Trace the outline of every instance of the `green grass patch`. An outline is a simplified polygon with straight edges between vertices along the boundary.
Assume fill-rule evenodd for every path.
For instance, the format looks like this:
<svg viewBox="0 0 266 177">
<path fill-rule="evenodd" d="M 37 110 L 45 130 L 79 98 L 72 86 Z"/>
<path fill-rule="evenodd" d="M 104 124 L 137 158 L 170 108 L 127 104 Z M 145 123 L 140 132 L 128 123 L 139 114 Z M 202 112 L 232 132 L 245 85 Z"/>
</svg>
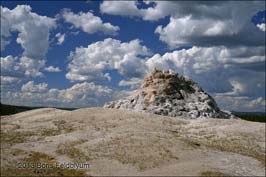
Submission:
<svg viewBox="0 0 266 177">
<path fill-rule="evenodd" d="M 22 143 L 26 141 L 29 137 L 36 135 L 34 132 L 27 131 L 21 132 L 14 131 L 4 132 L 1 131 L 1 143 L 4 143 L 12 145 L 18 143 Z"/>
<path fill-rule="evenodd" d="M 61 130 L 55 129 L 44 129 L 46 130 L 43 130 L 40 132 L 40 136 L 54 136 L 58 135 L 62 133 Z"/>
<path fill-rule="evenodd" d="M 158 167 L 159 165 L 171 160 L 177 160 L 178 158 L 175 153 L 172 152 L 165 144 L 161 144 L 159 137 L 151 137 L 149 142 L 144 139 L 140 139 L 133 136 L 129 136 L 127 137 L 115 137 L 108 141 L 102 142 L 93 147 L 88 147 L 87 151 L 88 151 L 93 159 L 101 158 L 114 159 L 124 164 L 131 164 L 136 167 L 139 171 L 143 171 L 147 169 Z M 170 144 L 170 142 L 165 142 L 166 144 Z"/>
<path fill-rule="evenodd" d="M 85 142 L 86 141 L 80 140 L 78 141 L 76 141 L 67 143 L 63 143 L 59 144 L 56 151 L 58 154 L 65 155 L 74 160 L 74 162 L 81 163 L 87 162 L 88 161 L 92 159 L 77 148 L 74 146 L 81 144 Z"/>
<path fill-rule="evenodd" d="M 181 140 L 182 140 L 186 143 L 192 147 L 196 145 L 202 145 L 215 149 L 222 151 L 236 153 L 254 158 L 261 162 L 264 167 L 265 165 L 265 151 L 259 151 L 260 147 L 258 147 L 252 144 L 243 144 L 240 139 L 234 137 L 230 137 L 228 138 L 220 138 L 216 139 L 212 138 L 207 140 L 199 140 L 191 138 L 185 138 L 187 139 L 181 138 Z M 246 138 L 251 138 L 249 137 L 248 137 Z"/>
<path fill-rule="evenodd" d="M 63 133 L 70 133 L 76 130 L 72 127 L 72 126 L 67 124 L 65 120 L 56 120 L 58 121 L 53 121 L 54 125 L 58 127 L 56 128 Z"/>
<path fill-rule="evenodd" d="M 209 171 L 204 171 L 200 173 L 200 176 L 208 176 L 206 177 L 213 176 L 228 176 L 223 173 L 218 171 L 212 171 L 214 170 L 211 171 L 207 170 Z"/>
<path fill-rule="evenodd" d="M 259 152 L 257 149 L 259 148 L 249 145 L 250 146 L 245 146 L 241 144 L 240 140 L 236 139 L 232 139 L 228 138 L 230 139 L 221 139 L 213 140 L 209 141 L 207 145 L 210 147 L 212 147 L 218 149 L 222 151 L 226 151 L 230 152 L 237 153 L 251 157 L 255 158 L 256 159 L 262 163 L 265 167 L 265 152 Z"/>
</svg>

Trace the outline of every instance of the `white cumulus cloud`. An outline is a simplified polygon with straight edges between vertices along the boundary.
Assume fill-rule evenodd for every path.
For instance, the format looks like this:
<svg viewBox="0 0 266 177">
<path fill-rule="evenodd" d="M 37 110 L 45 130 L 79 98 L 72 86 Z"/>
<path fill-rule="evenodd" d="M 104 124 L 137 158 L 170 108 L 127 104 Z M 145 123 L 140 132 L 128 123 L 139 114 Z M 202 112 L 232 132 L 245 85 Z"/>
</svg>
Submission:
<svg viewBox="0 0 266 177">
<path fill-rule="evenodd" d="M 49 38 L 50 30 L 56 27 L 55 19 L 44 16 L 41 16 L 33 12 L 30 6 L 26 5 L 18 5 L 13 9 L 11 9 L 1 6 L 1 44 L 8 45 L 9 38 L 14 32 L 18 32 L 18 35 L 15 41 L 22 46 L 23 52 L 22 57 L 14 57 L 10 55 L 5 57 L 1 57 L 1 76 L 7 78 L 17 78 L 15 79 L 6 79 L 4 80 L 14 81 L 20 78 L 31 77 L 35 77 L 42 76 L 40 69 L 45 66 L 45 56 L 47 52 L 49 45 Z"/>
<path fill-rule="evenodd" d="M 65 34 L 57 33 L 55 37 L 57 38 L 57 44 L 60 45 L 64 42 L 65 38 Z"/>
<path fill-rule="evenodd" d="M 28 83 L 22 85 L 21 90 L 23 92 L 39 93 L 46 91 L 47 89 L 48 84 L 45 83 L 35 84 L 34 81 L 31 81 L 27 82 Z"/>
<path fill-rule="evenodd" d="M 1 101 L 2 103 L 19 105 L 38 106 L 66 107 L 82 107 L 99 106 L 103 105 L 106 101 L 110 101 L 112 98 L 113 90 L 105 86 L 97 85 L 93 83 L 84 82 L 76 84 L 68 88 L 64 89 L 57 89 L 53 88 L 48 90 L 46 83 L 35 84 L 33 81 L 29 81 L 29 82 L 23 85 L 20 91 L 10 91 L 4 92 L 6 93 L 1 92 Z"/>
<path fill-rule="evenodd" d="M 123 42 L 111 38 L 107 38 L 107 39 L 88 45 L 88 47 L 80 47 L 71 53 L 69 57 L 71 61 L 68 66 L 69 71 L 66 75 L 67 79 L 74 81 L 83 81 L 90 80 L 105 79 L 110 80 L 110 76 L 106 74 L 105 70 L 116 70 L 122 75 L 126 77 L 136 77 L 143 76 L 146 69 L 145 62 L 141 56 L 146 56 L 151 54 L 148 48 L 140 44 L 140 40 L 136 39 L 129 42 Z"/>
<path fill-rule="evenodd" d="M 104 13 L 114 15 L 130 16 L 131 17 L 137 16 L 141 17 L 142 15 L 139 11 L 139 10 L 136 5 L 136 1 L 105 1 L 100 5 L 100 9 L 102 13 Z"/>
<path fill-rule="evenodd" d="M 0 76 L 1 86 L 14 84 L 15 83 L 19 82 L 19 78 L 15 77 L 7 76 Z"/>
<path fill-rule="evenodd" d="M 257 26 L 260 30 L 265 32 L 266 30 L 265 23 L 260 23 L 262 24 L 257 24 Z"/>
<path fill-rule="evenodd" d="M 120 28 L 117 26 L 115 26 L 110 23 L 105 23 L 100 19 L 102 18 L 92 15 L 94 14 L 90 12 L 84 13 L 85 12 L 80 12 L 77 14 L 75 14 L 71 11 L 67 9 L 66 9 L 62 12 L 62 16 L 66 22 L 73 24 L 76 28 L 79 28 L 85 32 L 91 34 L 98 32 L 101 32 L 105 34 L 112 35 L 116 35 Z"/>
<path fill-rule="evenodd" d="M 130 78 L 129 80 L 122 80 L 119 82 L 119 86 L 130 86 L 131 89 L 135 89 L 140 87 L 142 80 L 142 78 L 138 78 L 132 77 L 134 78 Z"/>
<path fill-rule="evenodd" d="M 0 61 L 1 63 L 1 76 L 4 77 L 11 78 L 15 78 L 11 80 L 15 81 L 18 79 L 32 77 L 36 77 L 44 75 L 39 71 L 45 65 L 45 61 L 43 60 L 38 60 L 26 57 L 27 56 L 18 57 L 14 57 L 10 55 L 9 55 L 5 57 L 1 57 Z M 11 82 L 10 78 L 9 81 Z"/>
<path fill-rule="evenodd" d="M 59 67 L 50 66 L 43 69 L 46 71 L 49 72 L 60 72 L 61 71 Z"/>
<path fill-rule="evenodd" d="M 218 104 L 220 106 L 227 110 L 235 110 L 244 112 L 251 111 L 265 111 L 265 105 L 266 101 L 264 97 L 251 98 L 244 96 L 235 97 L 227 96 L 214 96 L 214 97 Z"/>
<path fill-rule="evenodd" d="M 37 59 L 43 59 L 46 53 L 49 46 L 49 31 L 56 26 L 55 19 L 50 18 L 45 16 L 41 16 L 33 12 L 30 6 L 26 5 L 17 5 L 14 9 L 10 9 L 1 6 L 1 40 L 10 36 L 12 32 L 19 32 L 16 42 L 21 45 L 24 50 L 23 55 L 30 58 Z"/>
<path fill-rule="evenodd" d="M 265 2 L 251 1 L 244 3 L 233 1 L 222 2 L 222 1 L 209 2 L 201 1 L 149 1 L 145 3 L 150 6 L 146 8 L 139 8 L 137 3 L 142 3 L 144 2 L 129 1 L 125 1 L 122 3 L 115 1 L 105 1 L 101 3 L 100 8 L 101 12 L 112 15 L 117 15 L 133 17 L 139 17 L 144 20 L 153 21 L 161 19 L 165 17 L 170 17 L 170 21 L 166 26 L 160 25 L 156 28 L 155 33 L 159 35 L 159 39 L 167 44 L 171 48 L 176 48 L 182 46 L 218 46 L 222 45 L 227 46 L 238 46 L 242 45 L 251 46 L 262 46 L 266 43 L 264 37 L 256 30 L 256 26 L 251 21 L 251 19 L 258 11 L 263 10 Z M 261 24 L 259 28 L 263 30 L 263 24 Z"/>
</svg>

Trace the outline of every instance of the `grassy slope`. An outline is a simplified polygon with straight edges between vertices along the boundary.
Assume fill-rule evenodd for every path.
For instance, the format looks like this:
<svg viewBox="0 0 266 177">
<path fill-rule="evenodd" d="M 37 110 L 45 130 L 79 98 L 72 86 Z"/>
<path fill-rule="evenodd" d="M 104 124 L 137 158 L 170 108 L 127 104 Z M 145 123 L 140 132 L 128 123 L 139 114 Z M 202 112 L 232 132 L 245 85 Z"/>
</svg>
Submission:
<svg viewBox="0 0 266 177">
<path fill-rule="evenodd" d="M 36 108 L 32 107 L 16 106 L 10 105 L 0 104 L 0 115 L 8 115 L 15 114 L 21 112 L 30 110 L 35 109 L 37 109 L 37 106 Z"/>
<path fill-rule="evenodd" d="M 10 105 L 0 104 L 0 114 L 1 116 L 6 115 L 16 114 L 17 113 L 26 111 L 36 109 L 43 108 L 41 107 L 34 107 L 22 106 L 18 106 Z M 57 109 L 70 110 L 74 110 L 74 108 L 59 108 Z"/>
<path fill-rule="evenodd" d="M 248 114 L 243 114 L 245 115 L 241 114 L 237 114 L 237 112 L 235 115 L 240 118 L 244 120 L 256 122 L 266 122 L 266 115 L 259 115 L 250 113 Z"/>
</svg>

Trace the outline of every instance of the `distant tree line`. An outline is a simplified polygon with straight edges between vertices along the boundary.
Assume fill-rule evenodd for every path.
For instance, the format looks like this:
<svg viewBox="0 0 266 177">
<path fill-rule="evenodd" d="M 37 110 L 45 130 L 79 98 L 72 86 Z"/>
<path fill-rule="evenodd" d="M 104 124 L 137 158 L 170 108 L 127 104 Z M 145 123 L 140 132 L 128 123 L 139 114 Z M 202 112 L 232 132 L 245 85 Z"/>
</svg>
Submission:
<svg viewBox="0 0 266 177">
<path fill-rule="evenodd" d="M 249 113 L 245 114 L 241 113 L 242 114 L 235 113 L 233 114 L 240 118 L 244 120 L 258 122 L 266 122 L 266 116 L 265 114 Z"/>
<path fill-rule="evenodd" d="M 11 105 L 1 104 L 0 102 L 0 114 L 1 116 L 5 115 L 9 115 L 18 113 L 30 110 L 42 108 L 44 107 L 37 107 L 21 106 L 17 106 Z M 69 110 L 73 110 L 76 108 L 59 108 L 57 109 Z"/>
</svg>

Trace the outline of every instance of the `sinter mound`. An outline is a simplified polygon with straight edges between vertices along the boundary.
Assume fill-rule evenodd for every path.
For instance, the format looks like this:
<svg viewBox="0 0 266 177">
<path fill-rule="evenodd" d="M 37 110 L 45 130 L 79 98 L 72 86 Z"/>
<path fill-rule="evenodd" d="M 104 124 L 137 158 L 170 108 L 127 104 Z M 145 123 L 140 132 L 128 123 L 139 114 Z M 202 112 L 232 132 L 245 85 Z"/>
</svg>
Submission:
<svg viewBox="0 0 266 177">
<path fill-rule="evenodd" d="M 209 95 L 192 80 L 179 74 L 168 71 L 162 71 L 155 69 L 151 74 L 145 77 L 143 81 L 140 89 L 135 91 L 132 95 L 123 99 L 105 104 L 104 107 L 109 108 L 132 110 L 143 112 L 148 112 L 156 114 L 175 117 L 180 116 L 191 118 L 229 118 L 233 116 L 228 112 L 221 111 L 218 107 L 214 99 Z"/>
</svg>

